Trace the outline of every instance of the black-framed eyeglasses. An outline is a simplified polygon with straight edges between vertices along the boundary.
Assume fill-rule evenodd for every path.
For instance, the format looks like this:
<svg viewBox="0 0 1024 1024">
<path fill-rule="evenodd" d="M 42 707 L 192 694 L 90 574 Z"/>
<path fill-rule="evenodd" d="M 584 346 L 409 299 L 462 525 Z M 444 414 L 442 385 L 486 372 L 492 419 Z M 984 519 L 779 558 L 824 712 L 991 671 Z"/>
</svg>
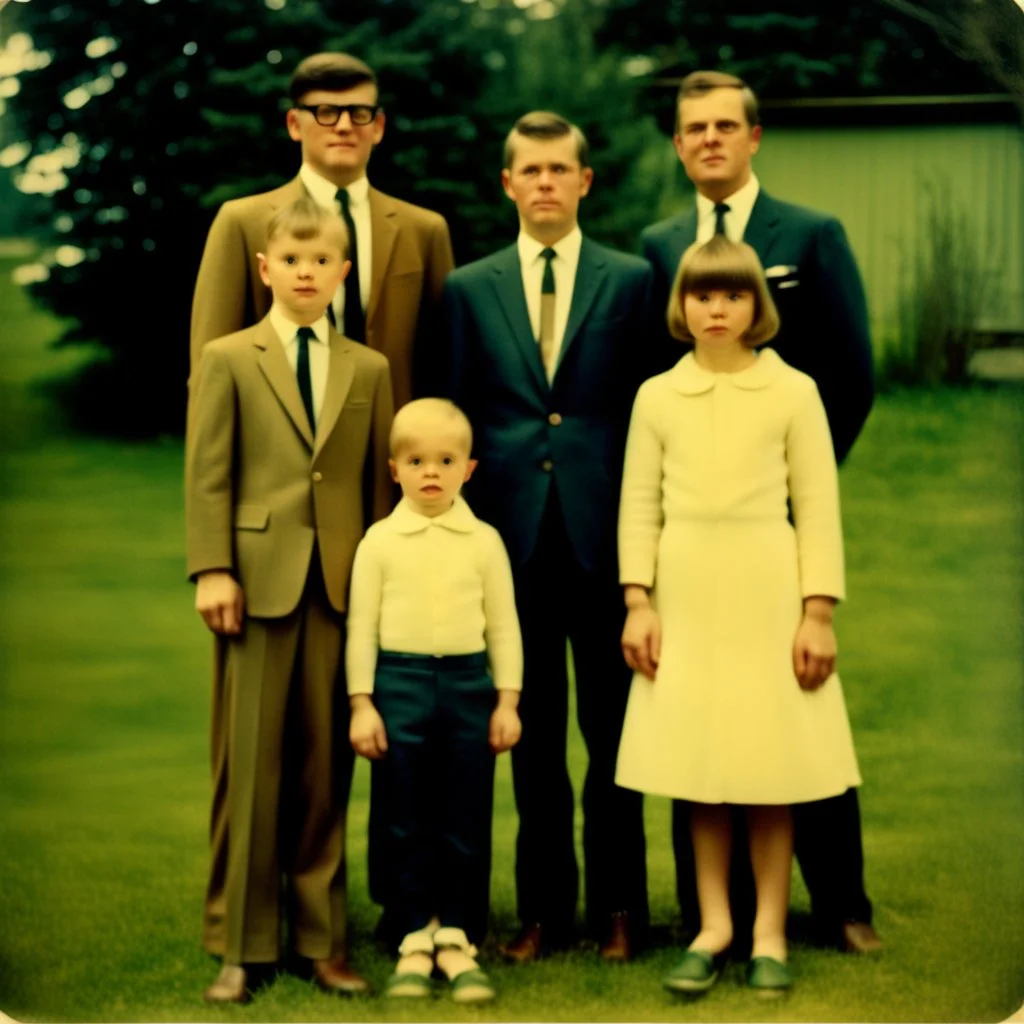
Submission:
<svg viewBox="0 0 1024 1024">
<path fill-rule="evenodd" d="M 308 111 L 312 113 L 317 123 L 322 126 L 333 126 L 337 124 L 343 113 L 348 113 L 352 124 L 358 126 L 365 126 L 371 124 L 381 108 L 379 105 L 353 104 L 344 105 L 322 104 L 296 105 L 296 109 Z"/>
</svg>

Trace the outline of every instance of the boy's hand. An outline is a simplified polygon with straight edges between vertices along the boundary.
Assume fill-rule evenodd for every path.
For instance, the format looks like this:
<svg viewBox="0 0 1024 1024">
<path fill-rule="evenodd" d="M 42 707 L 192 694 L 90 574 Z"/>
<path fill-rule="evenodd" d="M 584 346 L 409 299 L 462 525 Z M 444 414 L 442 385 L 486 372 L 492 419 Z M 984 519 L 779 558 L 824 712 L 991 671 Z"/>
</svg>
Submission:
<svg viewBox="0 0 1024 1024">
<path fill-rule="evenodd" d="M 388 748 L 385 725 L 382 718 L 368 695 L 361 695 L 361 699 L 353 698 L 350 721 L 350 741 L 356 753 L 371 760 L 378 760 L 384 757 Z"/>
<path fill-rule="evenodd" d="M 198 577 L 196 591 L 196 609 L 209 629 L 216 633 L 226 635 L 235 635 L 241 632 L 244 613 L 244 596 L 242 588 L 231 574 L 225 571 L 216 570 L 203 573 Z"/>
<path fill-rule="evenodd" d="M 624 658 L 628 666 L 635 671 L 639 671 L 649 680 L 654 681 L 660 657 L 661 641 L 661 627 L 658 612 L 648 603 L 629 608 L 621 640 L 621 645 Z"/>
<path fill-rule="evenodd" d="M 499 704 L 492 713 L 489 726 L 489 743 L 492 750 L 496 755 L 509 750 L 520 740 L 522 730 L 521 721 L 516 708 Z"/>
<path fill-rule="evenodd" d="M 808 598 L 805 602 L 804 616 L 796 632 L 793 647 L 793 666 L 800 687 L 808 691 L 818 689 L 835 671 L 837 644 L 832 622 L 832 600 L 824 598 Z"/>
</svg>

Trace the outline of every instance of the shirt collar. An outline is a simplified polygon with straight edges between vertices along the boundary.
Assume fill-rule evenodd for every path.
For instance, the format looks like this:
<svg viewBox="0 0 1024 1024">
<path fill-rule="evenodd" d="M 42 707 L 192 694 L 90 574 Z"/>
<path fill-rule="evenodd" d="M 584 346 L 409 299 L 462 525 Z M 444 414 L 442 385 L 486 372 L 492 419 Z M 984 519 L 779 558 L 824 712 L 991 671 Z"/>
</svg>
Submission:
<svg viewBox="0 0 1024 1024">
<path fill-rule="evenodd" d="M 286 348 L 296 340 L 299 325 L 292 321 L 277 303 L 273 303 L 268 315 L 270 321 L 282 343 Z M 326 314 L 310 325 L 314 333 L 314 340 L 325 345 L 329 345 L 329 325 Z"/>
<path fill-rule="evenodd" d="M 558 258 L 572 264 L 578 263 L 583 238 L 581 230 L 577 224 L 570 233 L 551 246 L 554 250 Z M 538 260 L 542 251 L 548 246 L 532 237 L 524 231 L 520 231 L 517 241 L 517 246 L 521 267 L 528 267 Z"/>
<path fill-rule="evenodd" d="M 738 217 L 744 226 L 748 221 L 759 192 L 759 182 L 755 174 L 751 172 L 750 179 L 738 190 L 721 201 L 730 207 L 730 213 Z M 700 221 L 713 215 L 716 202 L 702 195 L 698 190 L 696 197 L 698 216 Z"/>
<path fill-rule="evenodd" d="M 464 499 L 459 494 L 449 510 L 435 517 L 425 516 L 415 510 L 410 502 L 404 496 L 387 519 L 394 531 L 403 534 L 411 534 L 423 531 L 433 525 L 442 526 L 454 532 L 465 533 L 474 532 L 479 522 Z"/>
<path fill-rule="evenodd" d="M 338 187 L 314 170 L 309 164 L 304 163 L 300 168 L 299 176 L 306 189 L 319 206 L 332 211 L 336 211 L 336 198 Z M 365 175 L 347 187 L 351 205 L 360 205 L 368 200 L 369 186 L 368 179 Z"/>
<path fill-rule="evenodd" d="M 735 373 L 715 373 L 701 366 L 696 360 L 693 352 L 687 353 L 669 372 L 669 379 L 676 390 L 685 395 L 695 395 L 709 391 L 722 382 L 746 390 L 757 390 L 768 386 L 778 375 L 784 363 L 773 349 L 766 348 L 759 351 L 757 360 L 750 366 Z"/>
</svg>

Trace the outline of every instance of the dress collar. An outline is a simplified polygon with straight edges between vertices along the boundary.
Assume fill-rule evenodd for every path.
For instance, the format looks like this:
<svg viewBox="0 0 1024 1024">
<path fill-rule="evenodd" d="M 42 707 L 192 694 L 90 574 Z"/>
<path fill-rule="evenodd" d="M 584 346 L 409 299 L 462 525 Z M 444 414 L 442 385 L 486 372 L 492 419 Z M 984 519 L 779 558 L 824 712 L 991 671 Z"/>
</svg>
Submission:
<svg viewBox="0 0 1024 1024">
<path fill-rule="evenodd" d="M 768 386 L 778 375 L 785 363 L 772 348 L 760 350 L 757 360 L 749 367 L 734 373 L 715 373 L 699 365 L 692 351 L 684 356 L 669 372 L 670 381 L 675 389 L 685 395 L 695 395 L 709 391 L 720 383 L 727 384 L 746 390 L 757 390 Z"/>
<path fill-rule="evenodd" d="M 476 529 L 479 522 L 461 495 L 456 497 L 451 509 L 435 517 L 425 516 L 415 510 L 407 499 L 403 498 L 387 519 L 395 533 L 412 534 L 426 530 L 432 525 L 441 526 L 455 532 L 470 533 Z"/>
</svg>

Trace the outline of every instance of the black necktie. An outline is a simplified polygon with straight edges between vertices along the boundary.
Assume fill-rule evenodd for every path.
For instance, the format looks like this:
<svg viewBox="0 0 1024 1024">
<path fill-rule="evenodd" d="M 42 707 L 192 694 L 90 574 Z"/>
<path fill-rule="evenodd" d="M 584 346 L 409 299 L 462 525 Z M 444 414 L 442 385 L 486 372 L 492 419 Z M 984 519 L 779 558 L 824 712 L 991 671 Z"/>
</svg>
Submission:
<svg viewBox="0 0 1024 1024">
<path fill-rule="evenodd" d="M 715 235 L 726 235 L 725 226 L 725 216 L 731 209 L 728 204 L 719 203 L 714 206 L 715 222 Z"/>
<path fill-rule="evenodd" d="M 344 283 L 345 296 L 344 315 L 344 334 L 352 340 L 364 342 L 365 334 L 365 319 L 361 301 L 357 235 L 355 225 L 350 212 L 350 200 L 347 190 L 343 188 L 338 190 L 337 195 L 341 208 L 342 216 L 348 231 L 349 239 L 349 256 L 351 266 Z"/>
<path fill-rule="evenodd" d="M 311 327 L 299 327 L 297 332 L 298 344 L 296 371 L 299 390 L 309 421 L 311 428 L 315 435 L 315 417 L 313 400 L 309 350 L 309 342 L 315 335 Z"/>
</svg>

